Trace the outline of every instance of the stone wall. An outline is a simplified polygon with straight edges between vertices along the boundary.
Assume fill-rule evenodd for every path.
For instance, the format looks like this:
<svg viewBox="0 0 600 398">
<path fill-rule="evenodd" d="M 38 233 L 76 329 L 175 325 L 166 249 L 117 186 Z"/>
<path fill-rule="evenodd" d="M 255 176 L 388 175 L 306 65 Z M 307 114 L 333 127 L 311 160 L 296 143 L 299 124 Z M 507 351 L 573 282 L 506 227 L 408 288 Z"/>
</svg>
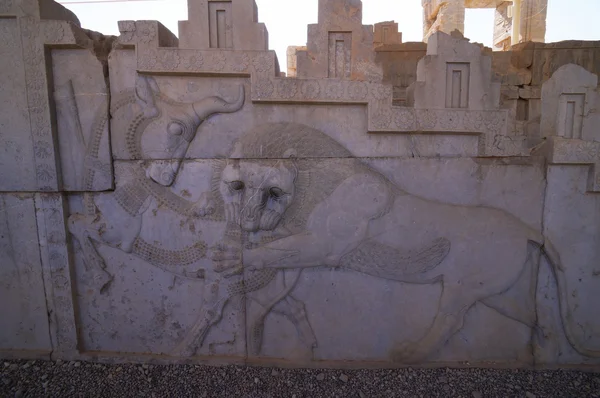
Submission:
<svg viewBox="0 0 600 398">
<path fill-rule="evenodd" d="M 3 307 L 0 334 L 0 354 L 4 357 L 33 357 L 109 361 L 113 360 L 385 367 L 410 364 L 598 365 L 600 322 L 597 317 L 600 193 L 596 63 L 590 53 L 529 45 L 500 59 L 460 36 L 434 33 L 427 44 L 401 43 L 390 22 L 393 43 L 377 41 L 373 26 L 362 25 L 362 3 L 356 0 L 320 0 L 318 24 L 309 26 L 307 48 L 297 50 L 297 78 L 282 78 L 275 53 L 268 50 L 266 28 L 257 21 L 254 0 L 217 1 L 189 0 L 190 20 L 181 22 L 179 38 L 155 21 L 120 21 L 118 38 L 105 37 L 82 29 L 76 17 L 53 2 L 0 0 L 0 57 L 1 71 L 0 265 Z"/>
</svg>

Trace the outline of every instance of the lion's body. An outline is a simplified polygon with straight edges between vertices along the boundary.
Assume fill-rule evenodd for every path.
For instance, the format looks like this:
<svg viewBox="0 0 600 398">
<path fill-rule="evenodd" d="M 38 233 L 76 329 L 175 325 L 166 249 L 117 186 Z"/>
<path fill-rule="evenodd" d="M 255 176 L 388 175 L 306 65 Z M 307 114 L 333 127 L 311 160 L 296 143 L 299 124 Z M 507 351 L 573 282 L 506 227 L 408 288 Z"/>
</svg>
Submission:
<svg viewBox="0 0 600 398">
<path fill-rule="evenodd" d="M 560 290 L 564 280 L 559 258 L 543 249 L 545 242 L 541 234 L 506 211 L 483 206 L 459 206 L 428 200 L 405 192 L 357 158 L 344 159 L 348 151 L 323 133 L 305 126 L 281 124 L 268 126 L 253 135 L 244 136 L 236 146 L 238 176 L 250 175 L 260 180 L 254 161 L 244 159 L 262 157 L 281 159 L 291 153 L 300 159 L 289 160 L 298 168 L 294 197 L 283 211 L 281 226 L 288 227 L 289 235 L 244 252 L 244 266 L 248 269 L 274 268 L 288 271 L 321 266 L 343 266 L 362 273 L 408 283 L 442 283 L 443 291 L 439 301 L 438 312 L 426 335 L 419 342 L 396 349 L 394 359 L 410 362 L 423 360 L 442 346 L 463 324 L 464 315 L 479 300 L 501 313 L 530 327 L 535 327 L 535 309 L 526 305 L 534 305 L 538 269 L 542 255 L 547 259 L 557 277 Z M 567 337 L 576 350 L 587 355 L 599 355 L 580 346 L 575 338 L 566 319 L 565 292 L 561 290 L 561 313 Z M 518 293 L 522 301 L 520 306 L 510 302 L 510 296 L 502 294 L 516 286 L 527 289 Z M 305 159 L 315 155 L 310 148 L 317 148 L 318 155 L 332 154 L 342 157 L 335 159 Z M 277 178 L 277 168 L 268 169 L 269 179 Z M 275 297 L 271 309 L 280 297 Z M 516 283 L 525 278 L 525 283 Z M 248 204 L 242 200 L 241 206 Z"/>
</svg>

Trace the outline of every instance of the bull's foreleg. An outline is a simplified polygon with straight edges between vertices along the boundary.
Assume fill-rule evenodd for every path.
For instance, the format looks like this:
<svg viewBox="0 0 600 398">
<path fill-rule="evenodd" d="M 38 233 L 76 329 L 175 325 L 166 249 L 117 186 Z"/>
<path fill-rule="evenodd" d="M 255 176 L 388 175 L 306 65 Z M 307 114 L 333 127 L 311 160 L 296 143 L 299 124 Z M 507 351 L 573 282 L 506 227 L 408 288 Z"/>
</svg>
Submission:
<svg viewBox="0 0 600 398">
<path fill-rule="evenodd" d="M 106 292 L 113 279 L 112 275 L 107 271 L 105 262 L 95 246 L 98 242 L 121 250 L 127 253 L 131 253 L 135 242 L 141 230 L 142 220 L 142 214 L 132 216 L 119 207 L 111 198 L 106 198 L 107 200 L 99 202 L 101 207 L 97 209 L 95 214 L 86 215 L 77 213 L 70 216 L 68 222 L 69 232 L 79 241 L 84 257 L 84 261 L 88 270 L 92 273 L 94 281 L 99 285 L 102 293 Z M 102 207 L 109 207 L 110 211 L 101 212 Z M 106 213 L 111 217 L 107 218 Z"/>
</svg>

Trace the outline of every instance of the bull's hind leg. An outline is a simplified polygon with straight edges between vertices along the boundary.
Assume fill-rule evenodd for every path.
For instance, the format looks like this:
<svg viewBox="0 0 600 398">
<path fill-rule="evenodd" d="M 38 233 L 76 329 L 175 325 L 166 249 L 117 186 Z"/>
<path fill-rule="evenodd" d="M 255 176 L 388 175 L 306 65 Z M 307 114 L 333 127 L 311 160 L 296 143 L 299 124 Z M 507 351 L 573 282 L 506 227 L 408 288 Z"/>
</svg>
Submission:
<svg viewBox="0 0 600 398">
<path fill-rule="evenodd" d="M 69 217 L 68 227 L 71 234 L 76 238 L 80 245 L 84 256 L 84 261 L 88 269 L 92 276 L 93 282 L 98 286 L 101 293 L 105 293 L 110 285 L 114 277 L 106 270 L 106 265 L 102 257 L 97 250 L 93 242 L 93 236 L 98 237 L 98 231 L 92 231 L 96 233 L 91 234 L 90 230 L 93 221 L 91 216 L 87 216 L 80 214 L 74 214 Z"/>
<path fill-rule="evenodd" d="M 439 303 L 438 311 L 432 324 L 423 338 L 415 343 L 405 343 L 393 350 L 391 355 L 392 360 L 403 363 L 417 363 L 425 360 L 433 353 L 439 349 L 458 331 L 462 328 L 464 321 L 464 316 L 471 307 L 475 303 L 476 299 L 469 294 L 465 296 L 465 292 L 458 288 L 444 288 Z"/>
</svg>

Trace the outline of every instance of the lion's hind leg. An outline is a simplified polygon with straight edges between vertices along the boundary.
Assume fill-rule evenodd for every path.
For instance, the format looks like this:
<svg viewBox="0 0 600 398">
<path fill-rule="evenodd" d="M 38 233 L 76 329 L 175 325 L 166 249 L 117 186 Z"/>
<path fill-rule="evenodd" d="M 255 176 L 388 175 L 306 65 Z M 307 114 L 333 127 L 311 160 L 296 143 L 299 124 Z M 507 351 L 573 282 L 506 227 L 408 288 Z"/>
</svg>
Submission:
<svg viewBox="0 0 600 398">
<path fill-rule="evenodd" d="M 540 349 L 552 358 L 557 357 L 559 348 L 557 342 L 552 337 L 556 332 L 546 325 L 540 324 L 538 318 L 540 309 L 537 308 L 537 297 L 539 273 L 542 256 L 541 244 L 531 241 L 528 243 L 527 256 L 522 271 L 505 291 L 481 300 L 482 303 L 504 316 L 530 328 L 531 332 L 531 343 L 532 355 L 538 357 Z"/>
<path fill-rule="evenodd" d="M 438 311 L 432 324 L 425 335 L 417 343 L 404 343 L 394 349 L 391 355 L 393 361 L 404 363 L 416 363 L 424 361 L 433 353 L 440 349 L 455 333 L 461 329 L 464 323 L 464 316 L 477 300 L 471 295 L 465 295 L 463 289 L 458 287 L 449 289 L 444 288 L 439 302 Z"/>
<path fill-rule="evenodd" d="M 528 245 L 528 249 L 526 258 L 520 273 L 516 274 L 513 281 L 509 283 L 506 289 L 496 294 L 481 300 L 482 303 L 500 313 L 500 314 L 529 327 L 534 327 L 536 323 L 535 309 L 537 284 L 541 251 L 533 245 Z"/>
<path fill-rule="evenodd" d="M 286 316 L 295 326 L 300 339 L 304 345 L 307 351 L 309 351 L 312 355 L 312 350 L 317 347 L 317 339 L 308 319 L 304 303 L 290 295 L 288 295 L 274 307 L 274 311 Z"/>
</svg>

